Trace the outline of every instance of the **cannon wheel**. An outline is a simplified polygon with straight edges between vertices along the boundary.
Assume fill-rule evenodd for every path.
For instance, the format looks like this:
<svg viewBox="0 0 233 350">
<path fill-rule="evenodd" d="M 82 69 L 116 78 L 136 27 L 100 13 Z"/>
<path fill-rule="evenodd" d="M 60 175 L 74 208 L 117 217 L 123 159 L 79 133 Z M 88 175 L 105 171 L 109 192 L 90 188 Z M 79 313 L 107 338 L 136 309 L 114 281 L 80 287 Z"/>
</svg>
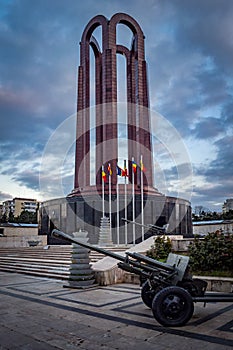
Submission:
<svg viewBox="0 0 233 350">
<path fill-rule="evenodd" d="M 154 297 L 156 293 L 155 290 L 151 289 L 150 285 L 149 284 L 147 280 L 142 286 L 141 291 L 141 297 L 145 305 L 151 309 L 152 308 L 152 304 Z"/>
<path fill-rule="evenodd" d="M 174 286 L 170 286 L 163 289 L 156 294 L 153 300 L 152 305 L 152 309 L 154 317 L 158 322 L 164 326 L 182 326 L 186 324 L 190 319 L 193 315 L 194 307 L 191 295 L 184 289 L 179 287 Z"/>
</svg>

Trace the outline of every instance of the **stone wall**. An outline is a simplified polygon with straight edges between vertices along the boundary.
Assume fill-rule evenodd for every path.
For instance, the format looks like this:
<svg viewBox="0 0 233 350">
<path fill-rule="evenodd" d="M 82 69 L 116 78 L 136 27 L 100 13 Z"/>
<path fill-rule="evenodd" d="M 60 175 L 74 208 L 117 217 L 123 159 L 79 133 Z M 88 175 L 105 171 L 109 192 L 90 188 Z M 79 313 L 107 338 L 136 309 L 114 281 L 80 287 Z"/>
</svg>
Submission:
<svg viewBox="0 0 233 350">
<path fill-rule="evenodd" d="M 46 245 L 47 243 L 47 235 L 38 235 L 38 227 L 32 226 L 24 227 L 26 226 L 11 226 L 5 225 L 7 226 L 1 226 L 1 233 L 0 240 L 0 248 L 9 248 L 22 247 L 26 247 L 30 246 L 30 241 L 32 245 Z"/>
<path fill-rule="evenodd" d="M 23 234 L 25 235 L 13 236 L 8 236 L 0 237 L 0 248 L 13 248 L 26 247 L 30 246 L 30 243 L 28 242 L 38 242 L 38 245 L 43 246 L 47 244 L 47 237 L 45 234 L 44 236 L 40 235 L 41 236 L 35 235 L 31 235 Z"/>
<path fill-rule="evenodd" d="M 3 229 L 3 235 L 8 237 L 21 236 L 29 235 L 30 236 L 37 236 L 38 234 L 38 227 L 29 227 L 11 226 L 6 226 L 2 227 L 1 225 L 1 229 Z"/>
<path fill-rule="evenodd" d="M 100 223 L 102 215 L 102 201 L 99 196 L 89 195 L 85 196 L 77 196 L 69 198 L 60 198 L 43 202 L 40 209 L 40 217 L 39 230 L 40 234 L 48 234 L 48 244 L 61 244 L 61 242 L 50 237 L 50 234 L 55 227 L 67 233 L 77 232 L 80 229 L 88 231 L 90 244 L 97 244 L 98 242 L 100 227 Z M 153 224 L 157 226 L 161 227 L 165 224 L 169 223 L 168 232 L 174 235 L 182 235 L 186 238 L 193 237 L 192 232 L 191 211 L 190 202 L 184 199 L 159 195 L 148 195 L 144 201 L 144 221 L 145 225 L 149 225 Z M 120 208 L 124 208 L 119 212 L 119 219 L 120 225 L 119 234 L 120 244 L 125 244 L 125 226 L 122 220 L 125 216 L 124 204 L 125 198 L 123 194 L 119 194 L 119 204 Z M 117 242 L 117 211 L 112 212 L 112 240 L 115 245 Z M 141 196 L 135 196 L 135 212 L 136 222 L 141 223 Z M 132 220 L 132 199 L 130 195 L 127 207 L 127 219 Z M 128 224 L 128 244 L 132 243 L 133 239 L 133 229 L 132 224 Z M 136 241 L 141 239 L 141 229 L 140 225 L 135 225 L 135 233 Z M 112 197 L 112 206 L 116 205 L 116 198 Z"/>
<path fill-rule="evenodd" d="M 194 223 L 193 226 L 193 234 L 196 235 L 207 235 L 207 234 L 212 232 L 221 231 L 225 233 L 229 233 L 232 234 L 233 232 L 233 224 L 232 220 L 226 221 L 221 220 L 223 221 L 219 223 L 208 223 L 204 221 L 201 223 Z"/>
</svg>

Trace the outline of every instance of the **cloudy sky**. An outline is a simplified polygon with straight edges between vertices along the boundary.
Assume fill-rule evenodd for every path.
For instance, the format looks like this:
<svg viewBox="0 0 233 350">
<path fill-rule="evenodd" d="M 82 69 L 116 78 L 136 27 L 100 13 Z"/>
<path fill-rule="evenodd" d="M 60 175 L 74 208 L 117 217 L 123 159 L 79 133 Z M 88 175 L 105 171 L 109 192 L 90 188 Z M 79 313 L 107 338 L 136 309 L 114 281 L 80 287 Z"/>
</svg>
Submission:
<svg viewBox="0 0 233 350">
<path fill-rule="evenodd" d="M 40 190 L 39 177 L 41 158 L 50 136 L 66 118 L 75 113 L 77 89 L 77 67 L 79 63 L 79 42 L 84 28 L 90 19 L 99 13 L 109 18 L 116 12 L 125 12 L 132 16 L 139 22 L 146 37 L 145 43 L 150 95 L 150 108 L 160 113 L 171 123 L 181 136 L 188 150 L 193 170 L 193 179 L 192 206 L 201 205 L 212 210 L 220 210 L 225 199 L 233 196 L 233 132 L 232 128 L 233 114 L 233 0 L 227 0 L 97 0 L 80 1 L 76 0 L 0 0 L 0 114 L 1 118 L 0 133 L 1 160 L 0 167 L 0 202 L 18 195 L 46 200 L 46 194 Z M 64 181 L 69 193 L 73 186 L 73 161 L 71 156 L 66 175 L 64 172 Z M 167 182 L 171 181 L 167 194 L 172 195 L 172 187 L 173 173 L 172 165 L 164 164 Z M 50 197 L 56 197 L 56 193 L 51 191 Z"/>
</svg>

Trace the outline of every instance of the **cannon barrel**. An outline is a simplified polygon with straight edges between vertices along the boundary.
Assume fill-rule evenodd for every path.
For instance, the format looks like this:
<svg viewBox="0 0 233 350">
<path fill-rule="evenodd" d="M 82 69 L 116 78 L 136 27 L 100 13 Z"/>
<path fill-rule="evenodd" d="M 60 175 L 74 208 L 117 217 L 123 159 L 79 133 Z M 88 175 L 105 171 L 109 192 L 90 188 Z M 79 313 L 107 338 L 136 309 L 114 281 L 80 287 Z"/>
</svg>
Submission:
<svg viewBox="0 0 233 350">
<path fill-rule="evenodd" d="M 56 229 L 55 228 L 52 232 L 52 236 L 56 238 L 63 239 L 71 243 L 74 243 L 89 249 L 111 257 L 123 262 L 125 262 L 125 257 L 115 253 L 96 246 L 93 246 L 87 243 L 82 242 L 68 234 Z"/>
<path fill-rule="evenodd" d="M 143 224 L 130 220 L 126 219 L 127 218 L 122 218 L 121 220 L 128 223 L 133 223 L 131 224 L 137 225 L 143 227 L 144 227 L 153 231 L 163 233 L 163 234 L 166 233 L 168 226 L 168 224 L 167 224 L 162 227 L 150 224 L 151 225 L 147 225 Z"/>
<path fill-rule="evenodd" d="M 68 234 L 56 229 L 52 230 L 52 236 L 56 238 L 63 239 L 71 243 L 77 244 L 81 246 L 108 256 L 120 261 L 118 265 L 121 269 L 132 272 L 141 276 L 145 276 L 149 277 L 150 274 L 156 273 L 161 282 L 164 280 L 165 281 L 173 277 L 177 273 L 177 269 L 170 265 L 162 263 L 156 260 L 137 253 L 133 253 L 127 252 L 125 256 L 106 250 L 97 246 L 93 246 L 85 242 L 80 241 Z"/>
</svg>

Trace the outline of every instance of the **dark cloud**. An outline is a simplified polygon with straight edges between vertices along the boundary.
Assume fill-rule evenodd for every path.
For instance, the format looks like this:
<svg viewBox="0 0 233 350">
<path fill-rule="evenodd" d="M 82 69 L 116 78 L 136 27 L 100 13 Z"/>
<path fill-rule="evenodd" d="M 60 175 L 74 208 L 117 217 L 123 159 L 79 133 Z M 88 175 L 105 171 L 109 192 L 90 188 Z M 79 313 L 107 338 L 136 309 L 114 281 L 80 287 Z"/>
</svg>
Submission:
<svg viewBox="0 0 233 350">
<path fill-rule="evenodd" d="M 206 56 L 212 57 L 216 65 L 220 68 L 224 69 L 224 72 L 232 73 L 232 62 L 231 58 L 233 55 L 233 48 L 231 39 L 232 35 L 233 25 L 232 19 L 233 7 L 232 1 L 226 0 L 221 1 L 217 0 L 195 1 L 196 0 L 186 1 L 184 0 L 180 1 L 178 0 L 174 2 L 174 6 L 177 6 L 179 15 L 184 19 L 178 22 L 177 23 L 177 37 L 181 46 L 185 46 L 192 50 L 194 48 L 200 51 Z"/>
<path fill-rule="evenodd" d="M 109 18 L 116 12 L 126 12 L 133 16 L 140 24 L 145 34 L 146 58 L 148 63 L 149 85 L 152 108 L 158 111 L 172 123 L 184 139 L 191 136 L 198 140 L 206 140 L 216 148 L 215 159 L 210 160 L 206 167 L 194 165 L 195 175 L 202 176 L 207 184 L 212 183 L 212 190 L 200 184 L 194 191 L 194 200 L 198 199 L 210 202 L 223 200 L 223 195 L 232 194 L 232 154 L 233 90 L 233 47 L 232 43 L 233 23 L 233 2 L 229 0 L 148 0 L 145 4 L 142 0 L 132 1 L 114 0 L 110 2 L 106 0 L 95 1 L 91 0 L 84 2 L 69 0 L 44 1 L 12 0 L 1 3 L 0 16 L 0 116 L 1 120 L 0 135 L 0 148 L 1 174 L 9 175 L 19 184 L 34 189 L 38 188 L 38 178 L 39 160 L 49 137 L 59 124 L 76 111 L 77 79 L 77 67 L 79 59 L 79 42 L 84 27 L 94 15 L 103 14 Z M 174 169 L 167 169 L 167 177 L 174 180 L 177 173 Z M 200 153 L 200 163 L 203 164 L 202 156 Z"/>
<path fill-rule="evenodd" d="M 25 138 L 25 134 L 29 137 L 35 133 L 39 134 L 38 130 L 43 131 L 45 125 L 53 129 L 66 117 L 75 112 L 76 78 L 78 36 L 75 41 L 74 31 L 79 32 L 77 21 L 68 22 L 68 16 L 72 14 L 71 6 L 64 6 L 64 1 L 57 1 L 55 7 L 52 1 L 33 3 L 29 1 L 14 1 L 9 5 L 0 33 L 1 50 L 0 57 L 0 71 L 2 87 L 0 93 L 0 111 L 2 119 L 2 137 L 7 137 L 10 129 L 12 137 Z M 8 118 L 4 118 L 7 112 Z M 70 0 L 67 5 L 71 5 Z"/>
<path fill-rule="evenodd" d="M 49 137 L 48 130 L 45 126 L 43 122 L 36 117 L 36 106 L 29 93 L 28 95 L 19 90 L 17 93 L 8 90 L 4 90 L 0 88 L 0 112 L 1 118 L 0 139 L 0 143 L 3 145 L 12 142 L 19 148 L 18 143 L 24 144 L 31 143 L 32 139 L 35 142 L 40 140 L 44 136 Z M 38 131 L 41 130 L 41 133 Z"/>
<path fill-rule="evenodd" d="M 34 169 L 28 169 L 26 170 L 15 172 L 12 178 L 14 180 L 21 185 L 23 185 L 31 189 L 33 189 L 37 191 L 39 191 L 39 171 L 36 172 Z"/>
<path fill-rule="evenodd" d="M 207 187 L 198 186 L 193 188 L 192 204 L 192 208 L 194 208 L 202 203 L 205 203 L 205 207 L 209 210 L 214 211 L 220 211 L 225 200 L 231 196 L 232 198 L 232 196 L 227 189 L 227 187 L 223 184 L 215 184 L 209 188 Z"/>
<path fill-rule="evenodd" d="M 164 171 L 166 175 L 168 181 L 177 180 L 182 179 L 189 178 L 192 172 L 192 168 L 190 163 L 183 163 L 181 164 L 177 164 L 177 166 L 173 166 L 168 169 L 165 169 Z"/>
<path fill-rule="evenodd" d="M 202 120 L 197 124 L 196 125 L 194 130 L 193 131 L 193 135 L 194 135 L 199 139 L 212 139 L 217 136 L 225 132 L 225 125 L 223 120 L 218 118 L 211 117 L 207 117 Z"/>
<path fill-rule="evenodd" d="M 155 74 L 151 80 L 153 106 L 169 119 L 180 132 L 185 137 L 192 133 L 193 123 L 201 117 L 206 117 L 206 108 L 213 108 L 213 113 L 207 112 L 211 117 L 220 117 L 222 107 L 229 99 L 229 81 L 232 87 L 232 78 L 233 64 L 231 58 L 233 56 L 231 39 L 233 28 L 232 16 L 233 12 L 233 4 L 229 1 L 192 1 L 171 1 L 168 13 L 170 28 L 167 22 L 167 26 L 157 27 L 158 31 L 154 41 L 153 54 L 149 58 L 151 71 Z M 155 31 L 151 30 L 153 36 Z M 163 32 L 161 28 L 166 28 Z"/>
<path fill-rule="evenodd" d="M 13 198 L 11 194 L 9 193 L 0 191 L 0 201 L 2 201 L 9 200 Z"/>
<path fill-rule="evenodd" d="M 212 64 L 208 62 L 208 58 L 206 63 L 205 63 L 201 70 L 195 75 L 198 80 L 199 84 L 199 93 L 201 97 L 202 106 L 207 107 L 215 106 L 216 105 L 225 103 L 229 99 L 229 95 L 227 85 L 227 78 L 222 72 L 218 70 L 214 67 L 207 66 Z"/>
<path fill-rule="evenodd" d="M 214 203 L 223 203 L 225 199 L 233 197 L 233 175 L 232 171 L 233 167 L 233 147 L 232 149 L 233 136 L 226 136 L 219 140 L 214 143 L 216 150 L 216 159 L 212 160 L 209 164 L 199 166 L 195 166 L 194 170 L 194 174 L 203 176 L 206 182 L 205 184 L 196 185 L 193 190 L 194 195 L 193 202 L 197 204 L 201 202 L 209 204 L 205 205 L 211 209 L 215 208 L 214 207 Z"/>
<path fill-rule="evenodd" d="M 210 183 L 215 182 L 216 184 L 231 185 L 231 193 L 233 196 L 233 171 L 232 173 L 233 165 L 233 146 L 232 148 L 233 140 L 233 136 L 227 136 L 215 142 L 214 144 L 217 148 L 216 159 L 211 162 L 207 168 L 199 169 L 200 174 L 204 175 Z"/>
<path fill-rule="evenodd" d="M 225 105 L 223 105 L 221 116 L 226 124 L 226 128 L 227 127 L 232 129 L 233 125 L 233 95 L 230 95 L 228 101 Z"/>
</svg>

